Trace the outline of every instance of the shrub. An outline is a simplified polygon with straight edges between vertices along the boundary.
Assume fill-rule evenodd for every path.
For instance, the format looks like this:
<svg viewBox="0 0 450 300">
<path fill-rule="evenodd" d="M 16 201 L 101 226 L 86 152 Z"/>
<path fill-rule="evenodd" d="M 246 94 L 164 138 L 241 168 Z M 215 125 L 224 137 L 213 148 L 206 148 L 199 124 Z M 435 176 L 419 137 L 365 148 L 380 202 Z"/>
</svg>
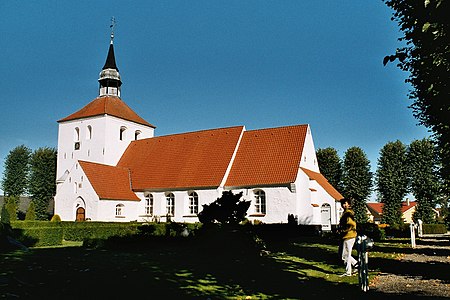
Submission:
<svg viewBox="0 0 450 300">
<path fill-rule="evenodd" d="M 61 222 L 61 219 L 59 215 L 57 214 L 53 215 L 53 216 L 50 221 L 53 222 Z"/>
<path fill-rule="evenodd" d="M 365 223 L 358 223 L 357 226 L 357 231 L 359 235 L 365 235 L 371 238 L 375 241 L 379 241 L 385 239 L 385 231 L 381 229 L 378 225 L 374 223 L 367 222 Z"/>
<path fill-rule="evenodd" d="M 224 224 L 238 224 L 244 220 L 248 209 L 250 206 L 251 201 L 242 201 L 240 200 L 243 194 L 242 192 L 235 194 L 231 191 L 224 191 L 221 197 L 216 199 L 213 203 L 203 205 L 203 209 L 198 215 L 199 221 L 202 223 L 211 223 L 218 222 Z"/>
<path fill-rule="evenodd" d="M 443 234 L 447 233 L 447 229 L 445 225 L 446 224 L 424 224 L 422 225 L 423 233 L 426 234 Z"/>
<path fill-rule="evenodd" d="M 36 220 L 36 216 L 35 205 L 34 201 L 31 201 L 29 205 L 28 209 L 25 216 L 25 221 L 32 221 Z"/>
</svg>

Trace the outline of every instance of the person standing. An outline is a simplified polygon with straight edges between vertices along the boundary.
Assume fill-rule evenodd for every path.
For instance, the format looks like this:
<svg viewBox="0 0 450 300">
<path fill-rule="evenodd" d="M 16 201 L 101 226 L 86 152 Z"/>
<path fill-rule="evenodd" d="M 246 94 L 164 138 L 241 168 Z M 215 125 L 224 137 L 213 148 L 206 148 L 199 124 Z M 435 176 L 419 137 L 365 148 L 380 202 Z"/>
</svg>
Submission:
<svg viewBox="0 0 450 300">
<path fill-rule="evenodd" d="M 341 257 L 346 267 L 346 272 L 340 276 L 352 276 L 352 268 L 355 268 L 357 265 L 357 260 L 351 255 L 353 247 L 354 246 L 357 234 L 356 227 L 356 222 L 354 218 L 354 212 L 351 207 L 352 203 L 351 199 L 345 198 L 340 200 L 341 205 L 344 210 L 339 222 L 339 227 L 341 235 L 341 244 L 342 252 Z"/>
</svg>

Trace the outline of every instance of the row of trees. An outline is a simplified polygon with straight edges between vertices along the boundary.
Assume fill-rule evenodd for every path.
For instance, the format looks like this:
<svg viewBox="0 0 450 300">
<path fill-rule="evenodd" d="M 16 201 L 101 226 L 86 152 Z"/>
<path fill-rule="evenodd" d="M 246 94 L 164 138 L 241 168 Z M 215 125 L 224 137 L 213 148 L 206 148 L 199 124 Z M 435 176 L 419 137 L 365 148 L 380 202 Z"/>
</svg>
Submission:
<svg viewBox="0 0 450 300">
<path fill-rule="evenodd" d="M 383 203 L 382 222 L 387 224 L 394 225 L 403 223 L 401 209 L 402 201 L 408 193 L 412 193 L 418 204 L 416 211 L 413 217 L 416 220 L 420 219 L 426 223 L 434 223 L 435 219 L 433 210 L 438 204 L 445 209 L 448 204 L 442 194 L 442 181 L 439 175 L 438 147 L 429 139 L 414 141 L 408 146 L 399 141 L 389 142 L 381 149 L 375 175 L 370 170 L 370 163 L 364 151 L 358 147 L 351 147 L 345 152 L 342 161 L 334 148 L 317 149 L 317 157 L 321 172 L 338 191 L 345 197 L 352 198 L 357 222 L 367 222 L 366 203 L 373 190 L 377 191 L 377 200 Z"/>
<path fill-rule="evenodd" d="M 5 160 L 4 174 L 1 183 L 5 197 L 5 201 L 2 210 L 2 221 L 6 218 L 12 219 L 17 219 L 18 207 L 20 196 L 28 195 L 31 199 L 31 203 L 29 211 L 29 218 L 34 217 L 39 220 L 44 220 L 48 219 L 48 207 L 56 191 L 55 179 L 56 175 L 56 149 L 52 148 L 44 147 L 39 148 L 33 151 L 24 145 L 20 145 L 10 151 Z"/>
</svg>

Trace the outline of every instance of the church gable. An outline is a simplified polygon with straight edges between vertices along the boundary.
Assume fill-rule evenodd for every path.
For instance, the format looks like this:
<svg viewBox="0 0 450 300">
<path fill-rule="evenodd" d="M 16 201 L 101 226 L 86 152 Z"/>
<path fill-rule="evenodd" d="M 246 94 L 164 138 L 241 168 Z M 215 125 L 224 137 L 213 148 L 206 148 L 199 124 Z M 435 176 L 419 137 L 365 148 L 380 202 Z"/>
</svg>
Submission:
<svg viewBox="0 0 450 300">
<path fill-rule="evenodd" d="M 89 162 L 83 161 L 79 161 L 79 164 L 83 170 L 96 193 L 100 199 L 107 200 L 124 200 L 141 201 L 131 189 L 131 185 L 129 172 L 128 169 Z"/>
<path fill-rule="evenodd" d="M 188 188 L 218 188 L 223 180 L 244 128 L 243 126 L 199 131 L 187 133 L 164 136 L 135 141 L 131 143 L 120 160 L 117 166 L 130 169 L 132 178 L 133 190 L 137 191 L 148 190 L 170 190 Z"/>
<path fill-rule="evenodd" d="M 299 125 L 295 126 L 290 126 L 257 130 L 253 130 L 245 132 L 239 147 L 236 157 L 225 185 L 227 187 L 236 187 L 274 185 L 286 185 L 292 183 L 296 180 L 305 141 L 308 125 Z"/>
</svg>

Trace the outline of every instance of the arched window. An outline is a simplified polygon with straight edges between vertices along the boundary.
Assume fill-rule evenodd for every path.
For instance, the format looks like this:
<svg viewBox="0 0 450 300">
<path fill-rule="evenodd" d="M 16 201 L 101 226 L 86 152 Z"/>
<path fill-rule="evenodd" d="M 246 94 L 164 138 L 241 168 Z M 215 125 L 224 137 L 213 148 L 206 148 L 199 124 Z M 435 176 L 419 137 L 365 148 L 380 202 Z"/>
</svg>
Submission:
<svg viewBox="0 0 450 300">
<path fill-rule="evenodd" d="M 123 125 L 120 129 L 119 139 L 121 140 L 121 141 L 125 139 L 125 133 L 127 128 L 124 126 Z"/>
<path fill-rule="evenodd" d="M 145 197 L 145 215 L 153 216 L 153 210 L 154 202 L 153 195 L 151 194 L 146 194 Z"/>
<path fill-rule="evenodd" d="M 199 206 L 198 199 L 198 195 L 196 192 L 192 192 L 190 193 L 189 194 L 189 212 L 191 215 L 195 215 L 198 214 L 198 204 Z"/>
<path fill-rule="evenodd" d="M 74 141 L 77 142 L 80 140 L 80 130 L 77 126 L 74 130 Z"/>
<path fill-rule="evenodd" d="M 137 140 L 139 139 L 141 132 L 142 131 L 137 130 L 135 131 L 135 135 L 134 139 Z"/>
<path fill-rule="evenodd" d="M 174 202 L 175 198 L 173 193 L 169 193 L 167 194 L 166 195 L 166 214 L 169 216 L 174 216 L 175 204 Z"/>
<path fill-rule="evenodd" d="M 256 192 L 255 190 L 255 213 L 262 214 L 266 214 L 266 199 L 265 192 L 261 190 L 257 190 Z"/>
<path fill-rule="evenodd" d="M 123 217 L 124 213 L 124 205 L 122 204 L 117 204 L 115 208 L 115 216 L 118 217 Z"/>
<path fill-rule="evenodd" d="M 88 140 L 92 139 L 92 126 L 90 125 L 87 126 L 86 139 Z"/>
<path fill-rule="evenodd" d="M 74 150 L 79 150 L 80 148 L 80 130 L 77 126 L 74 130 Z"/>
</svg>

